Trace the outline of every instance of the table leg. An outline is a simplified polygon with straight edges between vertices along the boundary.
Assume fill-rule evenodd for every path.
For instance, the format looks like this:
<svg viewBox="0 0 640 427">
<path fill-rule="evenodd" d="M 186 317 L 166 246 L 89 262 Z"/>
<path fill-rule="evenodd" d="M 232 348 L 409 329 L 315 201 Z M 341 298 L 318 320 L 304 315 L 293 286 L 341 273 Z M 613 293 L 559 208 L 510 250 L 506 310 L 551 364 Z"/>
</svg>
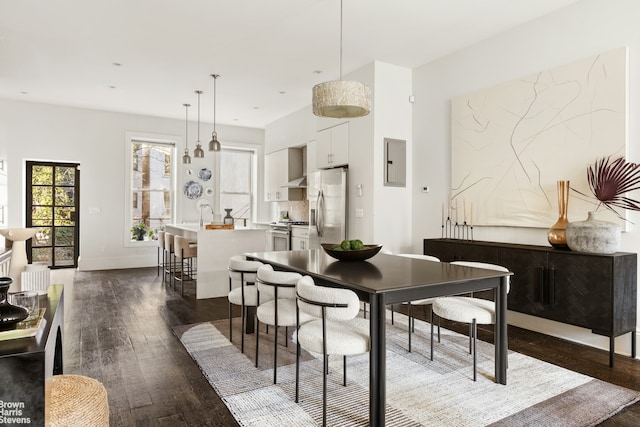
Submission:
<svg viewBox="0 0 640 427">
<path fill-rule="evenodd" d="M 370 342 L 371 346 L 370 351 L 370 420 L 369 425 L 373 427 L 384 426 L 385 422 L 386 398 L 386 344 L 385 333 L 386 319 L 384 295 L 380 294 L 372 295 L 370 302 Z"/>
<path fill-rule="evenodd" d="M 495 379 L 496 383 L 506 385 L 507 381 L 507 355 L 508 351 L 507 330 L 507 289 L 509 276 L 505 276 L 500 279 L 501 281 L 499 286 L 496 290 L 496 322 L 494 330 L 495 356 Z"/>
</svg>

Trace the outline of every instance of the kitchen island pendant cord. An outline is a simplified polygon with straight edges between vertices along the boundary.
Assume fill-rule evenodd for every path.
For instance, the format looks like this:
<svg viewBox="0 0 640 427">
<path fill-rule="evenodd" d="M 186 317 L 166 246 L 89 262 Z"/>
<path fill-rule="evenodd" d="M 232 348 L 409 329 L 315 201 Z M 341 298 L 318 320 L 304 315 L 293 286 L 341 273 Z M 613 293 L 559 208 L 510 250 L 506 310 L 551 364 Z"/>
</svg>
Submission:
<svg viewBox="0 0 640 427">
<path fill-rule="evenodd" d="M 182 104 L 185 108 L 185 150 L 184 154 L 182 158 L 182 163 L 185 164 L 190 164 L 191 162 L 191 158 L 189 154 L 188 143 L 188 109 L 190 106 L 190 104 Z"/>
<path fill-rule="evenodd" d="M 197 158 L 203 158 L 204 156 L 204 151 L 201 146 L 200 139 L 200 95 L 204 92 L 200 90 L 196 90 L 195 92 L 198 96 L 198 109 L 197 132 L 197 138 L 196 147 L 194 150 L 194 157 Z"/>
<path fill-rule="evenodd" d="M 221 151 L 221 145 L 217 138 L 216 125 L 216 79 L 221 76 L 217 74 L 210 74 L 214 81 L 213 98 L 213 102 L 214 100 L 213 107 L 214 105 L 213 114 L 214 118 L 213 123 L 213 127 L 212 138 L 209 144 L 209 151 Z"/>
</svg>

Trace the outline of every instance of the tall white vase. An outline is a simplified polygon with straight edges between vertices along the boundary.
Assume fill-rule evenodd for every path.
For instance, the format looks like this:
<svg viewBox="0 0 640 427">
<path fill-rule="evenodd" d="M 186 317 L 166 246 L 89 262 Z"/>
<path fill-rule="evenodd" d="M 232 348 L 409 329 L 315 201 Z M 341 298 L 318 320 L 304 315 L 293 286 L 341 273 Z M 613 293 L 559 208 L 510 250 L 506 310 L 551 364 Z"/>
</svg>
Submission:
<svg viewBox="0 0 640 427">
<path fill-rule="evenodd" d="M 13 228 L 9 229 L 0 229 L 0 233 L 5 239 L 13 241 L 9 269 L 9 276 L 14 280 L 9 289 L 10 293 L 21 291 L 21 274 L 25 269 L 25 267 L 28 263 L 25 242 L 36 234 L 37 230 L 33 228 Z"/>
</svg>

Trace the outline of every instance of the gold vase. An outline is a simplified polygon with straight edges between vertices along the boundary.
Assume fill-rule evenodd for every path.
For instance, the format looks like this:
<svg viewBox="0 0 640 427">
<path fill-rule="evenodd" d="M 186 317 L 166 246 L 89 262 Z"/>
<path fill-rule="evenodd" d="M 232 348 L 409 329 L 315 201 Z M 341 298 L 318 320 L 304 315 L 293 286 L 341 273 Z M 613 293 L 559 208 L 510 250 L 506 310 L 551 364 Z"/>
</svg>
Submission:
<svg viewBox="0 0 640 427">
<path fill-rule="evenodd" d="M 548 242 L 554 247 L 560 249 L 568 249 L 566 234 L 566 230 L 568 223 L 567 215 L 569 192 L 569 181 L 558 180 L 557 183 L 559 217 L 557 221 L 548 231 Z"/>
</svg>

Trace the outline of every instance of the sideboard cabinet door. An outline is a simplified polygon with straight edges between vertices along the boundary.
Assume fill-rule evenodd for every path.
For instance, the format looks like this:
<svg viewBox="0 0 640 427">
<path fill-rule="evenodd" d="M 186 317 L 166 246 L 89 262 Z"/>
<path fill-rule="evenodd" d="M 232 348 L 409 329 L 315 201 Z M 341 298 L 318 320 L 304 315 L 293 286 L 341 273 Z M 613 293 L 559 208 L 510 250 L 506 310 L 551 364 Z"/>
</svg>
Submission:
<svg viewBox="0 0 640 427">
<path fill-rule="evenodd" d="M 549 253 L 548 276 L 550 295 L 549 303 L 544 314 L 545 318 L 581 327 L 601 330 L 611 323 L 611 305 L 613 278 L 612 258 L 577 254 L 569 252 L 565 253 Z"/>
<path fill-rule="evenodd" d="M 498 264 L 505 267 L 515 273 L 511 278 L 511 282 L 510 291 L 508 295 L 508 309 L 535 316 L 542 316 L 545 311 L 545 305 L 549 300 L 549 292 L 547 280 L 547 253 L 544 251 L 534 251 L 527 249 L 507 248 L 498 248 Z"/>
</svg>

